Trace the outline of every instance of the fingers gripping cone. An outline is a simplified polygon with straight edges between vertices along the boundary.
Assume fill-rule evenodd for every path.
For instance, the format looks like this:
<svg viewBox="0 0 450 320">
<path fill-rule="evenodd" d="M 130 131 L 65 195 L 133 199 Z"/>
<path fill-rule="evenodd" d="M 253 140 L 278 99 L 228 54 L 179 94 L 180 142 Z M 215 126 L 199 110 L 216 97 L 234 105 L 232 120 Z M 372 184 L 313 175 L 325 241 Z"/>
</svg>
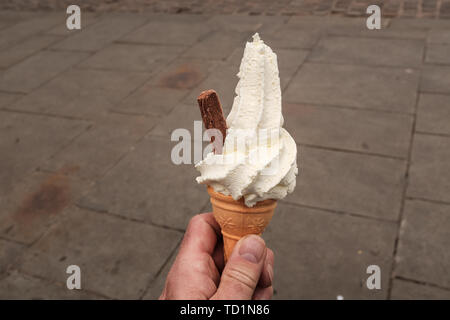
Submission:
<svg viewBox="0 0 450 320">
<path fill-rule="evenodd" d="M 254 234 L 261 235 L 264 230 L 271 220 L 276 204 L 276 200 L 266 200 L 258 202 L 251 208 L 246 206 L 243 199 L 235 200 L 233 198 L 214 191 L 212 187 L 208 186 L 208 192 L 211 198 L 214 216 L 216 220 L 220 225 L 224 243 L 224 257 L 226 262 L 230 256 L 236 243 L 243 237 L 250 234 Z M 206 90 L 201 93 L 197 99 L 201 111 L 202 119 L 206 129 L 219 129 L 223 136 L 222 143 L 224 142 L 227 128 L 221 105 L 216 92 L 213 90 Z M 222 150 L 222 144 L 218 144 L 211 136 L 211 142 L 215 142 L 214 152 L 220 154 Z"/>
<path fill-rule="evenodd" d="M 208 192 L 210 196 L 215 219 L 219 223 L 223 237 L 224 247 L 224 257 L 226 263 L 230 256 L 236 243 L 243 237 L 250 234 L 254 234 L 261 235 L 264 230 L 271 220 L 276 204 L 276 200 L 266 200 L 258 202 L 252 207 L 246 207 L 243 199 L 235 200 L 233 198 L 214 191 L 212 187 L 208 186 Z"/>
</svg>

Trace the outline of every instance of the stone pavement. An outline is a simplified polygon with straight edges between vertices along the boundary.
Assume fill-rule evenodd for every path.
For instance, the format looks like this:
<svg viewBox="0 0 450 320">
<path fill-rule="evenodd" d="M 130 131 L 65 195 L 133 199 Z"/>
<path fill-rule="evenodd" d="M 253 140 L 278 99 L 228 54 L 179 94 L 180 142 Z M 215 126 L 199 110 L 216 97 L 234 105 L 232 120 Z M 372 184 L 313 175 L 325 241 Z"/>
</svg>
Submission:
<svg viewBox="0 0 450 320">
<path fill-rule="evenodd" d="M 238 0 L 143 0 L 126 1 L 108 0 L 86 0 L 75 2 L 71 0 L 3 0 L 0 4 L 0 9 L 27 10 L 62 10 L 75 3 L 79 5 L 84 11 L 95 12 L 145 12 L 179 14 L 187 13 L 192 14 L 233 14 L 256 15 L 282 15 L 286 16 L 305 15 L 312 15 L 325 16 L 329 15 L 352 16 L 366 16 L 366 8 L 371 5 L 377 5 L 381 8 L 382 16 L 387 17 L 409 17 L 450 19 L 450 0 L 275 0 L 248 0 L 244 1 Z"/>
<path fill-rule="evenodd" d="M 257 30 L 279 57 L 286 127 L 298 143 L 300 171 L 295 192 L 280 203 L 264 237 L 275 253 L 275 299 L 335 299 L 340 294 L 346 299 L 450 298 L 450 82 L 450 20 L 386 19 L 382 31 L 367 31 L 364 18 L 294 16 L 190 15 L 111 13 L 83 13 L 82 31 L 65 30 L 65 12 L 38 12 L 0 11 L 0 298 L 151 299 L 159 295 L 189 219 L 197 213 L 211 210 L 206 190 L 195 183 L 196 172 L 192 165 L 173 165 L 170 160 L 172 129 L 181 128 L 193 129 L 193 121 L 201 118 L 194 98 L 202 90 L 212 88 L 218 90 L 226 112 L 230 110 L 244 43 Z M 77 264 L 82 270 L 82 291 L 70 291 L 65 288 L 67 266 Z M 366 284 L 368 265 L 381 267 L 381 290 L 368 290 Z"/>
</svg>

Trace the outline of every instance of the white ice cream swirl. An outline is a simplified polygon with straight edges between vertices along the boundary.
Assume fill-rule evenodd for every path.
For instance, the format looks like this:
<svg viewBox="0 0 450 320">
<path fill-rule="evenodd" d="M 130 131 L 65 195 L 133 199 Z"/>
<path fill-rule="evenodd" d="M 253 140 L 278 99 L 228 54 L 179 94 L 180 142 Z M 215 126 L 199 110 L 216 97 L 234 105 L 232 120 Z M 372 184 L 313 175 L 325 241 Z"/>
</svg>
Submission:
<svg viewBox="0 0 450 320">
<path fill-rule="evenodd" d="M 197 178 L 197 182 L 210 185 L 215 191 L 226 195 L 230 195 L 237 200 L 244 196 L 246 206 L 251 207 L 257 202 L 267 199 L 281 199 L 294 190 L 298 171 L 296 162 L 297 150 L 295 142 L 286 130 L 282 128 L 283 120 L 281 109 L 281 95 L 280 82 L 276 54 L 259 37 L 257 33 L 253 36 L 253 42 L 247 42 L 238 75 L 239 81 L 236 87 L 236 96 L 230 113 L 227 118 L 228 129 L 224 147 L 223 154 L 209 153 L 204 160 L 198 163 L 196 167 L 202 175 Z"/>
</svg>

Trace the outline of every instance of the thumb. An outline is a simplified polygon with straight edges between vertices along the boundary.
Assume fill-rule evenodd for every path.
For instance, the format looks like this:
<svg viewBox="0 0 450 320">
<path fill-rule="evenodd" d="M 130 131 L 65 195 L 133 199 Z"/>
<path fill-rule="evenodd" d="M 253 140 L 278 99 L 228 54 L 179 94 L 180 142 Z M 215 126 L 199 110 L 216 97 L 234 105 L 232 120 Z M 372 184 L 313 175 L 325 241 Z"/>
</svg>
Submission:
<svg viewBox="0 0 450 320">
<path fill-rule="evenodd" d="M 225 267 L 221 277 L 220 284 L 215 294 L 211 299 L 230 300 L 243 300 L 252 298 L 262 272 L 267 252 L 266 246 L 264 240 L 260 237 L 256 235 L 249 235 L 239 240 L 234 249 Z"/>
</svg>

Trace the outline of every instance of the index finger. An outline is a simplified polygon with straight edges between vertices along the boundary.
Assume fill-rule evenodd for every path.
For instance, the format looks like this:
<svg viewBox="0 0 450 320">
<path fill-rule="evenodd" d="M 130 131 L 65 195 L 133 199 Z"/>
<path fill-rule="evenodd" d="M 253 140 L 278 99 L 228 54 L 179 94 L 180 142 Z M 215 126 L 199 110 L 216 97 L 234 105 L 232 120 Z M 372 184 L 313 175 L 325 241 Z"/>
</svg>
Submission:
<svg viewBox="0 0 450 320">
<path fill-rule="evenodd" d="M 218 239 L 220 235 L 220 227 L 216 221 L 212 212 L 197 215 L 192 218 L 189 224 L 182 242 L 180 249 L 180 254 L 181 254 L 187 251 L 193 253 L 205 253 L 212 255 Z"/>
</svg>

